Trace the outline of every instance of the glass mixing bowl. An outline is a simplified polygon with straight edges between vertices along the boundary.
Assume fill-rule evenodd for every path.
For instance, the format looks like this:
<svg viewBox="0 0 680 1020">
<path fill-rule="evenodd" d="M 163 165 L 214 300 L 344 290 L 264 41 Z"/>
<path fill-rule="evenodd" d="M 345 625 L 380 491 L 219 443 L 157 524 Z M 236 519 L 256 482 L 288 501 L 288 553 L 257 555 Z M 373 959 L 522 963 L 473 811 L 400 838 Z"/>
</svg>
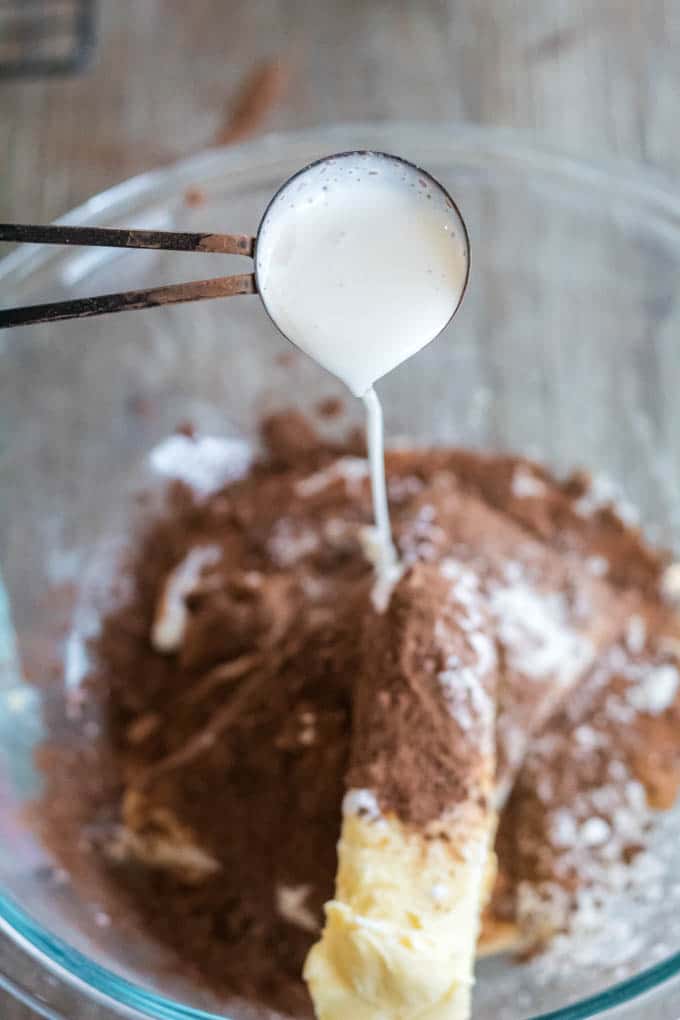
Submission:
<svg viewBox="0 0 680 1020">
<path fill-rule="evenodd" d="M 388 436 L 516 449 L 543 458 L 558 471 L 580 464 L 618 480 L 656 540 L 675 545 L 680 534 L 680 305 L 674 296 L 680 272 L 680 200 L 664 182 L 639 169 L 582 165 L 532 148 L 514 137 L 477 127 L 393 125 L 349 126 L 266 139 L 237 148 L 207 152 L 171 168 L 141 176 L 87 202 L 64 222 L 174 229 L 254 232 L 269 198 L 285 177 L 309 161 L 334 150 L 372 147 L 398 153 L 435 173 L 461 206 L 471 234 L 472 274 L 466 301 L 447 333 L 381 383 Z M 5 588 L 0 587 L 0 918 L 5 934 L 2 984 L 47 1017 L 144 1016 L 174 1020 L 230 1014 L 230 1009 L 177 977 L 157 946 L 112 922 L 93 893 L 81 897 L 35 838 L 25 808 L 40 788 L 31 753 L 66 692 L 59 661 L 41 667 L 65 612 L 57 595 L 80 577 L 94 547 L 111 528 L 112 508 L 125 506 L 147 451 L 187 417 L 209 431 L 251 433 L 262 411 L 293 404 L 310 411 L 320 398 L 340 393 L 339 385 L 305 357 L 280 358 L 287 345 L 275 332 L 256 297 L 231 299 L 0 333 L 0 554 Z M 539 961 L 519 965 L 498 957 L 478 966 L 476 1020 L 518 1020 L 529 1017 L 672 1017 L 680 1010 L 680 811 L 663 819 L 654 851 L 661 870 L 639 895 L 618 905 L 617 924 L 546 969 Z M 3 304 L 14 305 L 198 278 L 230 271 L 217 256 L 25 247 L 0 265 Z M 349 414 L 360 420 L 361 408 L 350 400 Z"/>
</svg>

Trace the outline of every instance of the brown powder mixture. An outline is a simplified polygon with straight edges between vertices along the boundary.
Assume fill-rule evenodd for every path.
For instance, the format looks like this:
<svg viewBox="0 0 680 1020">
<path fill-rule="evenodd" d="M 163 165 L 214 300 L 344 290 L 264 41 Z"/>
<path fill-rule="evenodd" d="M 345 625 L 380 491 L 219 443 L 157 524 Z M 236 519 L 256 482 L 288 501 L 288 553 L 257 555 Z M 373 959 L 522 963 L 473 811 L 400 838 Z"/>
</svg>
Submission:
<svg viewBox="0 0 680 1020">
<path fill-rule="evenodd" d="M 354 686 L 351 755 L 346 781 L 347 789 L 375 791 L 383 813 L 393 813 L 408 824 L 424 828 L 458 806 L 474 804 L 480 795 L 475 792 L 490 787 L 493 778 L 495 698 L 497 680 L 495 647 L 488 635 L 490 624 L 476 578 L 468 572 L 457 571 L 458 577 L 448 578 L 436 564 L 417 563 L 410 567 L 395 586 L 385 612 L 377 613 L 369 608 L 364 620 L 360 666 Z M 487 803 L 475 805 L 486 812 Z M 465 675 L 467 684 L 456 682 Z"/>
<path fill-rule="evenodd" d="M 135 542 L 122 576 L 133 582 L 131 596 L 107 615 L 91 649 L 94 665 L 72 714 L 75 718 L 67 741 L 42 748 L 48 790 L 38 813 L 44 838 L 77 884 L 107 896 L 112 908 L 176 952 L 180 967 L 219 993 L 235 994 L 297 1016 L 312 1015 L 300 972 L 332 889 L 350 740 L 353 680 L 368 665 L 390 676 L 390 648 L 370 645 L 372 571 L 362 551 L 362 530 L 371 520 L 370 492 L 361 440 L 323 444 L 304 421 L 291 414 L 270 419 L 262 428 L 266 454 L 246 476 L 205 497 L 176 482 L 168 488 L 167 505 Z M 665 563 L 599 494 L 584 474 L 562 483 L 526 459 L 441 449 L 388 454 L 389 497 L 396 541 L 405 566 L 426 563 L 439 573 L 428 590 L 435 595 L 442 576 L 473 572 L 484 594 L 489 634 L 498 655 L 497 805 L 504 808 L 498 841 L 499 877 L 489 919 L 517 924 L 533 943 L 564 927 L 583 887 L 606 884 L 609 864 L 627 864 L 642 847 L 652 809 L 670 806 L 680 779 L 680 716 L 674 617 L 658 592 Z M 369 785 L 409 823 L 422 825 L 452 799 L 441 777 L 460 782 L 466 767 L 451 749 L 440 749 L 420 725 L 435 703 L 425 699 L 403 723 L 402 746 L 389 749 L 399 775 L 380 774 L 379 713 L 365 733 L 354 734 L 352 785 Z M 435 614 L 437 599 L 398 598 L 389 610 L 405 649 L 411 613 Z M 374 769 L 362 776 L 362 742 Z M 102 714 L 100 741 L 86 727 Z M 416 676 L 417 654 L 405 671 Z"/>
</svg>

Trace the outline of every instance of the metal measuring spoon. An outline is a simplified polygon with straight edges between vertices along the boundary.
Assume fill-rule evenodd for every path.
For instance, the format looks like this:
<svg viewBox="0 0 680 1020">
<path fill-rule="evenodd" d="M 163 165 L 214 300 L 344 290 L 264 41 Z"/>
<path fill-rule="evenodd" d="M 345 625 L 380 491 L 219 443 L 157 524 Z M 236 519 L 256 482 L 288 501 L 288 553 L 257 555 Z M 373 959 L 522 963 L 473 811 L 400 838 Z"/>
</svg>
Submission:
<svg viewBox="0 0 680 1020">
<path fill-rule="evenodd" d="M 256 236 L 207 233 L 188 233 L 83 227 L 0 224 L 0 241 L 133 248 L 242 255 L 254 258 L 255 272 L 246 273 L 155 288 L 0 310 L 0 328 L 64 320 L 242 294 L 260 293 L 265 308 L 278 329 L 294 343 L 306 349 L 294 324 L 288 327 L 274 297 L 268 292 L 266 258 L 277 228 L 282 222 L 281 209 L 300 188 L 307 188 L 310 197 L 316 187 L 323 194 L 324 176 L 331 178 L 353 166 L 360 168 L 370 161 L 400 171 L 405 185 L 421 189 L 446 209 L 458 238 L 466 268 L 455 304 L 450 315 L 437 331 L 441 331 L 456 311 L 466 287 L 469 269 L 469 240 L 463 219 L 454 202 L 441 185 L 427 172 L 404 160 L 387 154 L 357 151 L 329 156 L 305 167 L 284 183 L 271 200 L 262 218 Z"/>
</svg>

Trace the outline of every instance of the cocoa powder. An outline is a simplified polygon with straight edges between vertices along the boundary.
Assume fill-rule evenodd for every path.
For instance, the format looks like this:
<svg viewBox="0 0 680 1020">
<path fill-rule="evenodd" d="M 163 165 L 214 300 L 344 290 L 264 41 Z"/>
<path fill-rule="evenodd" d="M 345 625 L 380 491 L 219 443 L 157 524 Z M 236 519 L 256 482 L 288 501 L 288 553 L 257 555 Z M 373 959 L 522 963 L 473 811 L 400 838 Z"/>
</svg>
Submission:
<svg viewBox="0 0 680 1020">
<path fill-rule="evenodd" d="M 598 505 L 585 475 L 561 483 L 526 459 L 450 450 L 402 451 L 388 455 L 389 491 L 395 538 L 403 559 L 426 584 L 409 574 L 380 622 L 371 609 L 372 574 L 362 552 L 361 530 L 372 518 L 362 437 L 340 444 L 320 442 L 309 424 L 293 413 L 264 422 L 265 454 L 245 478 L 200 498 L 180 482 L 169 487 L 165 510 L 134 538 L 123 574 L 132 581 L 132 598 L 106 616 L 90 650 L 94 661 L 65 742 L 46 744 L 41 753 L 48 788 L 37 813 L 44 839 L 86 896 L 105 900 L 116 925 L 142 928 L 175 953 L 178 967 L 217 991 L 302 1017 L 312 1013 L 300 970 L 333 888 L 335 851 L 349 759 L 355 679 L 370 670 L 380 695 L 355 729 L 350 784 L 378 786 L 382 803 L 412 825 L 422 825 L 464 792 L 475 757 L 460 757 L 449 718 L 443 723 L 436 677 L 446 669 L 436 648 L 423 647 L 412 635 L 432 630 L 443 594 L 437 579 L 444 560 L 477 576 L 489 605 L 493 592 L 519 586 L 513 620 L 522 612 L 528 587 L 558 639 L 567 634 L 569 650 L 588 642 L 591 654 L 557 685 L 554 661 L 537 656 L 533 635 L 500 628 L 498 621 L 487 623 L 499 653 L 499 785 L 509 788 L 534 733 L 568 735 L 596 709 L 587 698 L 578 719 L 560 707 L 567 690 L 587 691 L 590 678 L 622 639 L 632 616 L 644 613 L 648 626 L 640 662 L 657 661 L 662 624 L 659 584 L 665 561 L 608 505 Z M 546 865 L 516 851 L 520 831 L 544 841 L 556 803 L 537 802 L 536 759 L 528 757 L 501 826 L 498 915 L 515 921 L 518 887 L 544 877 Z M 168 579 L 197 547 L 217 550 L 182 597 L 185 617 L 177 651 L 161 653 L 150 638 Z M 663 761 L 643 781 L 654 803 L 664 807 L 674 798 L 676 781 L 654 795 L 659 770 L 675 760 L 674 702 L 664 713 Z M 638 737 L 628 741 L 631 768 L 641 770 L 652 717 L 637 712 Z M 386 733 L 375 710 L 383 700 L 397 726 Z M 86 736 L 86 723 L 101 714 L 101 739 Z M 381 739 L 390 745 L 390 771 L 381 767 Z M 591 772 L 575 770 L 575 781 L 587 788 Z M 554 767 L 568 773 L 568 758 L 560 752 Z M 552 773 L 550 755 L 540 767 Z"/>
<path fill-rule="evenodd" d="M 457 597 L 455 579 L 447 578 L 437 566 L 418 563 L 397 583 L 385 615 L 368 611 L 364 622 L 359 674 L 354 690 L 351 766 L 347 778 L 347 787 L 374 791 L 382 810 L 420 828 L 476 795 L 483 778 L 493 770 L 493 737 L 496 678 L 496 657 L 490 626 L 475 579 Z"/>
</svg>

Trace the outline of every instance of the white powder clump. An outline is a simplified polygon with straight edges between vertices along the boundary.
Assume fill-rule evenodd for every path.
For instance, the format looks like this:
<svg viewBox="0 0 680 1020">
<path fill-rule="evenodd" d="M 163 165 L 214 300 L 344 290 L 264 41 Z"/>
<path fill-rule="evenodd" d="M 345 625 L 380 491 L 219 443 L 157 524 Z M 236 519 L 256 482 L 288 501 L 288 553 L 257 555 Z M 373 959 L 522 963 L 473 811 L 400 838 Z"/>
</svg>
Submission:
<svg viewBox="0 0 680 1020">
<path fill-rule="evenodd" d="M 625 499 L 619 486 L 610 479 L 602 475 L 598 475 L 591 478 L 589 487 L 574 505 L 575 512 L 584 517 L 590 517 L 605 508 L 613 510 L 624 524 L 636 525 L 639 520 L 639 515 L 635 507 Z"/>
<path fill-rule="evenodd" d="M 580 840 L 587 846 L 600 846 L 607 842 L 611 834 L 611 827 L 603 818 L 597 817 L 591 817 L 580 827 Z"/>
<path fill-rule="evenodd" d="M 305 902 L 311 891 L 311 887 L 306 884 L 296 886 L 279 885 L 276 889 L 276 903 L 277 911 L 283 919 L 303 930 L 316 934 L 320 929 L 319 922 Z"/>
<path fill-rule="evenodd" d="M 478 579 L 475 573 L 457 560 L 448 558 L 441 562 L 439 569 L 442 576 L 452 584 L 449 590 L 449 598 L 458 603 L 465 611 L 459 621 L 461 628 L 469 631 L 478 630 L 484 623 L 481 611 L 481 599 Z"/>
<path fill-rule="evenodd" d="M 438 559 L 441 554 L 441 549 L 447 540 L 446 534 L 436 522 L 436 509 L 430 504 L 423 504 L 412 519 L 400 538 L 400 546 L 404 563 L 408 565 L 418 561 L 432 562 Z"/>
<path fill-rule="evenodd" d="M 243 439 L 208 436 L 191 437 L 178 434 L 169 437 L 150 451 L 149 460 L 152 470 L 165 477 L 182 481 L 201 496 L 206 496 L 220 489 L 223 485 L 243 478 L 251 467 L 254 455 L 252 445 Z"/>
<path fill-rule="evenodd" d="M 623 725 L 631 723 L 635 716 L 635 710 L 629 698 L 625 698 L 612 693 L 608 697 L 605 704 L 605 711 L 608 718 Z"/>
<path fill-rule="evenodd" d="M 452 656 L 447 663 L 447 668 L 438 674 L 438 680 L 441 686 L 450 713 L 462 730 L 469 730 L 475 725 L 480 725 L 485 732 L 490 727 L 494 711 L 492 701 L 480 682 L 479 672 L 474 668 L 460 665 L 456 658 Z"/>
<path fill-rule="evenodd" d="M 639 711 L 658 716 L 671 707 L 675 699 L 680 681 L 677 669 L 673 665 L 667 664 L 654 667 L 644 671 L 638 684 L 628 689 L 627 696 L 628 702 Z"/>
<path fill-rule="evenodd" d="M 593 750 L 601 746 L 605 746 L 606 742 L 604 736 L 587 724 L 582 724 L 574 731 L 574 739 L 579 748 L 588 751 Z"/>
<path fill-rule="evenodd" d="M 360 494 L 363 482 L 369 476 L 369 468 L 367 459 L 351 456 L 344 456 L 331 463 L 328 467 L 297 482 L 295 488 L 297 494 L 303 498 L 308 498 L 321 492 L 330 485 L 339 480 L 344 482 L 349 494 L 355 496 Z"/>
<path fill-rule="evenodd" d="M 475 656 L 474 663 L 464 664 L 456 654 L 448 654 L 445 668 L 437 675 L 449 712 L 463 730 L 469 730 L 475 725 L 481 726 L 483 731 L 490 729 L 494 714 L 494 706 L 481 681 L 496 664 L 496 650 L 494 642 L 481 629 L 484 623 L 484 618 L 481 610 L 482 602 L 478 579 L 474 572 L 457 560 L 449 558 L 441 562 L 439 569 L 441 574 L 450 584 L 448 599 L 457 604 L 456 622 L 465 635 L 468 646 Z M 449 637 L 444 621 L 438 621 L 435 633 L 439 641 L 445 646 Z"/>
<path fill-rule="evenodd" d="M 578 835 L 578 829 L 575 818 L 572 813 L 565 809 L 559 809 L 553 813 L 551 820 L 551 827 L 550 836 L 552 844 L 556 847 L 561 848 L 566 848 L 573 847 L 577 841 Z"/>
<path fill-rule="evenodd" d="M 194 843 L 190 831 L 169 816 L 161 818 L 157 830 L 147 833 L 136 832 L 122 825 L 116 827 L 105 849 L 107 856 L 116 862 L 139 861 L 148 867 L 171 872 L 192 883 L 202 881 L 221 870 L 221 863 L 202 848 Z"/>
<path fill-rule="evenodd" d="M 633 614 L 627 622 L 625 638 L 627 648 L 633 655 L 639 655 L 644 649 L 647 637 L 645 619 L 637 614 Z"/>
<path fill-rule="evenodd" d="M 517 583 L 523 579 L 523 570 L 522 566 L 518 561 L 510 560 L 503 565 L 503 573 L 505 581 L 510 585 Z"/>
<path fill-rule="evenodd" d="M 499 587 L 491 594 L 490 607 L 497 624 L 499 637 L 505 647 L 509 663 L 514 670 L 532 678 L 541 679 L 554 677 L 561 686 L 568 686 L 592 661 L 594 654 L 592 643 L 569 625 L 564 597 L 559 593 L 541 593 L 526 583 L 518 583 L 509 587 Z"/>
<path fill-rule="evenodd" d="M 169 653 L 176 651 L 181 647 L 189 617 L 186 601 L 187 597 L 195 590 L 204 568 L 216 564 L 222 555 L 218 546 L 195 546 L 167 577 L 157 606 L 151 634 L 152 645 L 158 652 Z"/>
<path fill-rule="evenodd" d="M 350 816 L 357 815 L 371 821 L 378 821 L 382 819 L 382 813 L 376 795 L 372 790 L 366 789 L 350 789 L 345 795 L 343 799 L 342 810 L 344 816 Z"/>
<path fill-rule="evenodd" d="M 395 476 L 388 479 L 387 483 L 389 496 L 391 502 L 401 503 L 410 498 L 418 495 L 424 487 L 424 482 L 415 476 Z"/>
<path fill-rule="evenodd" d="M 497 658 L 495 645 L 492 639 L 481 631 L 468 633 L 468 640 L 476 654 L 477 658 L 476 670 L 479 676 L 486 676 L 496 666 Z"/>
<path fill-rule="evenodd" d="M 66 639 L 64 649 L 64 674 L 65 686 L 70 690 L 76 690 L 85 678 L 91 667 L 91 661 L 87 648 L 87 639 L 97 634 L 100 629 L 99 619 L 93 614 L 95 621 L 94 633 L 84 633 L 79 629 L 74 629 Z"/>
<path fill-rule="evenodd" d="M 586 559 L 586 568 L 592 576 L 599 577 L 604 577 L 608 573 L 610 565 L 606 557 L 599 555 L 592 555 Z"/>
<path fill-rule="evenodd" d="M 520 498 L 539 498 L 545 495 L 546 489 L 546 485 L 540 478 L 533 474 L 524 466 L 520 465 L 515 470 L 513 474 L 511 486 L 513 496 Z"/>
<path fill-rule="evenodd" d="M 668 566 L 663 573 L 661 581 L 661 591 L 665 598 L 672 602 L 680 602 L 680 562 L 676 562 Z"/>
<path fill-rule="evenodd" d="M 302 527 L 291 519 L 283 517 L 276 521 L 270 534 L 267 544 L 267 551 L 277 565 L 283 567 L 290 566 L 307 556 L 316 552 L 321 544 L 318 534 L 310 528 Z"/>
</svg>

